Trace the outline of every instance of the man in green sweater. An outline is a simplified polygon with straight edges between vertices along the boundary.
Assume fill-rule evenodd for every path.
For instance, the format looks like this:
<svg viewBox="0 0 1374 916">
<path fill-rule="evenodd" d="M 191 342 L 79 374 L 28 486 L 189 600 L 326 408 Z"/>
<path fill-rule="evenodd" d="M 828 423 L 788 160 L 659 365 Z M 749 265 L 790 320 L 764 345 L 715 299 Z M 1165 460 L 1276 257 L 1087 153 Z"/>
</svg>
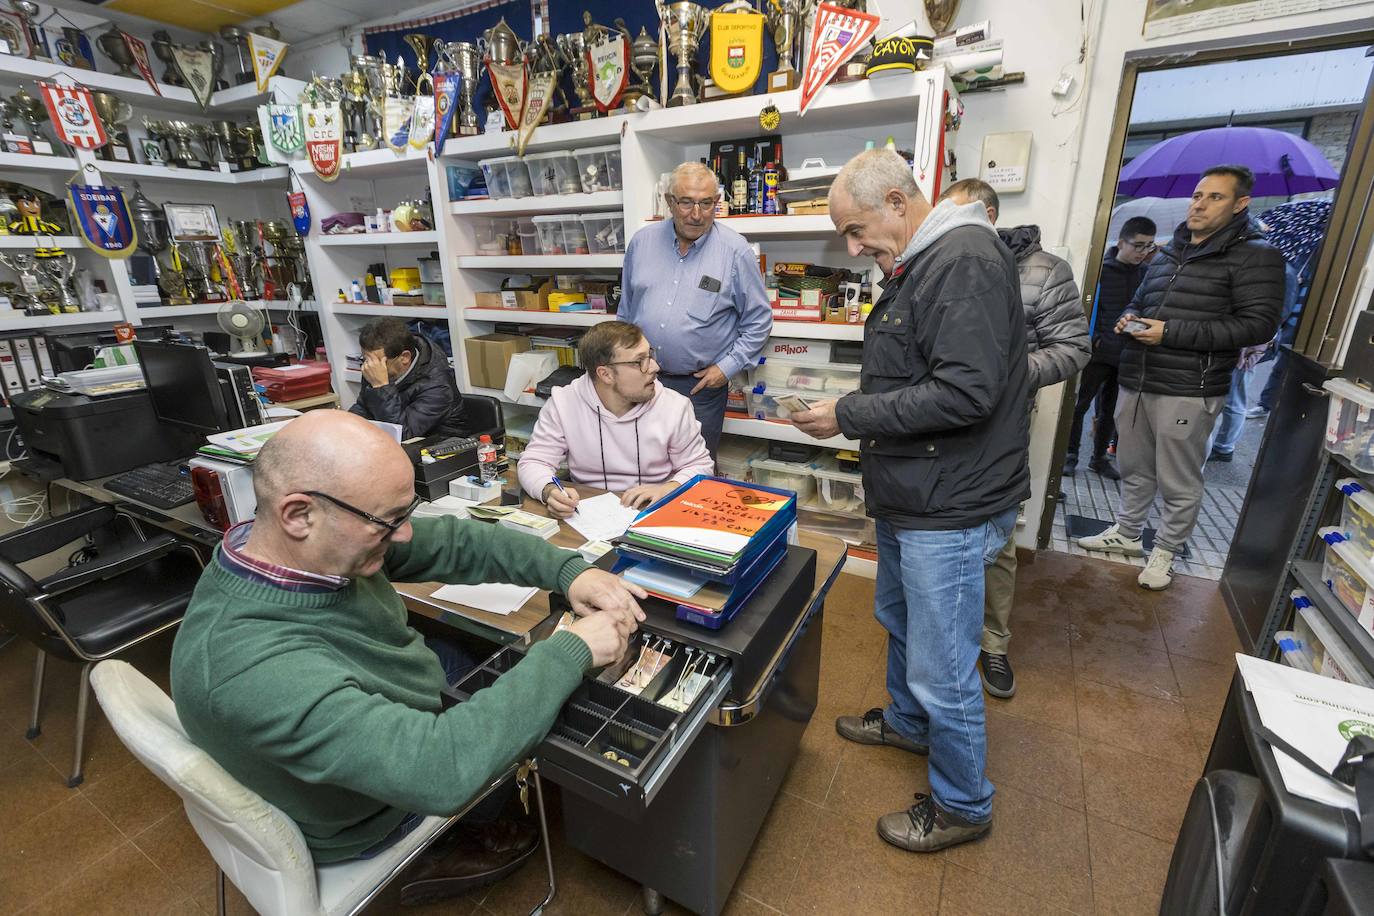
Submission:
<svg viewBox="0 0 1374 916">
<path fill-rule="evenodd" d="M 393 439 L 364 420 L 340 411 L 317 411 L 294 420 L 266 444 L 255 463 L 256 520 L 230 529 L 198 585 L 173 646 L 172 691 L 180 720 L 191 738 L 239 781 L 285 812 L 299 825 L 317 865 L 377 854 L 429 815 L 452 814 L 540 741 L 586 670 L 621 658 L 642 614 L 635 600 L 643 591 L 536 537 L 467 520 L 409 518 L 416 504 L 411 463 Z M 439 656 L 411 626 L 391 581 L 508 582 L 564 592 L 580 617 L 571 627 L 532 647 L 523 661 L 469 701 L 445 710 L 440 697 L 449 681 Z M 455 838 L 428 851 L 402 900 L 421 903 L 499 878 L 534 851 L 538 837 L 528 824 L 507 822 L 452 831 Z"/>
</svg>

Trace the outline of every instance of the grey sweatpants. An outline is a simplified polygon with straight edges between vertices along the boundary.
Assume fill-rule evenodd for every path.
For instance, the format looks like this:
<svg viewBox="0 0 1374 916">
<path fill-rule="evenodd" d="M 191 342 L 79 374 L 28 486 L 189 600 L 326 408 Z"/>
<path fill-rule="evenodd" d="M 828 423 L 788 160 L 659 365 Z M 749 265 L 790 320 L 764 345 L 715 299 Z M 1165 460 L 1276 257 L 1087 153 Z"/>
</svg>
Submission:
<svg viewBox="0 0 1374 916">
<path fill-rule="evenodd" d="M 1139 537 L 1157 490 L 1164 497 L 1156 545 L 1177 554 L 1189 538 L 1196 520 L 1203 491 L 1203 470 L 1210 436 L 1224 403 L 1225 397 L 1189 397 L 1144 393 L 1121 387 L 1115 417 L 1118 434 L 1117 456 L 1121 479 L 1121 504 L 1117 519 L 1118 530 L 1126 537 Z"/>
</svg>

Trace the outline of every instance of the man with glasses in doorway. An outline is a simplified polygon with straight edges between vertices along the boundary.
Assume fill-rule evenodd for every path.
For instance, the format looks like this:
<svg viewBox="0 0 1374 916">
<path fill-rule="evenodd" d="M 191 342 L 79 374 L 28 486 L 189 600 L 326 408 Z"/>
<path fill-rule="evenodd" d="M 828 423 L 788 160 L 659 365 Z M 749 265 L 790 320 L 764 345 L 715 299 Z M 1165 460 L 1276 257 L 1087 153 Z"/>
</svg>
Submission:
<svg viewBox="0 0 1374 916">
<path fill-rule="evenodd" d="M 587 670 L 621 658 L 642 614 L 635 600 L 643 591 L 538 538 L 453 517 L 410 519 L 417 502 L 410 459 L 386 432 L 343 411 L 316 411 L 293 420 L 265 445 L 253 465 L 257 518 L 229 529 L 203 574 L 173 644 L 171 687 L 179 719 L 191 739 L 232 776 L 297 822 L 316 866 L 380 855 L 429 816 L 455 814 L 540 741 Z M 465 583 L 506 582 L 564 592 L 580 619 L 531 648 L 519 664 L 469 701 L 445 710 L 444 691 L 474 666 L 457 644 L 427 640 L 411 626 L 392 581 Z M 421 856 L 401 894 L 403 904 L 436 900 L 496 880 L 518 867 L 537 847 L 537 833 L 529 821 L 496 818 L 482 805 L 486 823 L 463 822 Z"/>
<path fill-rule="evenodd" d="M 541 411 L 528 444 L 518 463 L 518 477 L 525 492 L 545 503 L 551 515 L 565 519 L 574 513 L 581 498 L 574 486 L 555 482 L 559 467 L 566 461 L 572 481 L 620 493 L 623 506 L 638 508 L 648 506 L 698 474 L 712 475 L 714 466 L 689 399 L 657 381 L 659 369 L 655 350 L 638 327 L 618 320 L 600 323 L 587 332 L 578 344 L 581 363 L 586 373 L 568 385 L 557 387 Z"/>
<path fill-rule="evenodd" d="M 757 362 L 772 326 L 772 313 L 756 255 L 739 232 L 713 223 L 720 191 L 716 175 L 700 162 L 685 162 L 673 170 L 665 198 L 672 219 L 644 226 L 630 241 L 624 261 L 619 319 L 636 325 L 658 345 L 661 364 L 658 380 L 667 388 L 690 397 L 709 453 L 715 456 L 722 430 L 730 376 Z"/>
</svg>

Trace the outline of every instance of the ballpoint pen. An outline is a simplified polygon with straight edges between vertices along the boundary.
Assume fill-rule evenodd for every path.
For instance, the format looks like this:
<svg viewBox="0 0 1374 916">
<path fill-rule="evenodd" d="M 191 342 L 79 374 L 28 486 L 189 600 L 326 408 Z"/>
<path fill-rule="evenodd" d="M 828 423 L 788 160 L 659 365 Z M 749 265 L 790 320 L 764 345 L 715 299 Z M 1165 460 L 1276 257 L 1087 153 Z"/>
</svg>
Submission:
<svg viewBox="0 0 1374 916">
<path fill-rule="evenodd" d="M 565 495 L 567 495 L 567 491 L 563 486 L 558 478 L 555 476 L 550 479 L 551 481 L 558 490 Z M 572 514 L 576 514 L 577 510 L 575 506 Z"/>
</svg>

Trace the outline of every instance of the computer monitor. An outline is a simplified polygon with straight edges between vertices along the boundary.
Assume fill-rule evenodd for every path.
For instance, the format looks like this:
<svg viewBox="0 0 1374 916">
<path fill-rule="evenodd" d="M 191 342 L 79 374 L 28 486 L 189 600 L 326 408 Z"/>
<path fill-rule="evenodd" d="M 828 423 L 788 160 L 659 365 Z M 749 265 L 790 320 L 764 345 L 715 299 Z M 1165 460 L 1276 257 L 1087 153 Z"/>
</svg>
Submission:
<svg viewBox="0 0 1374 916">
<path fill-rule="evenodd" d="M 89 368 L 100 348 L 117 345 L 118 341 L 113 331 L 87 331 L 44 335 L 55 372 L 76 371 Z M 171 325 L 156 324 L 139 326 L 135 330 L 136 337 L 145 340 L 160 340 L 174 331 Z"/>
<path fill-rule="evenodd" d="M 201 346 L 182 343 L 135 340 L 134 346 L 156 416 L 161 421 L 181 428 L 203 433 L 213 433 L 232 428 L 228 420 L 220 384 L 208 350 Z"/>
</svg>

